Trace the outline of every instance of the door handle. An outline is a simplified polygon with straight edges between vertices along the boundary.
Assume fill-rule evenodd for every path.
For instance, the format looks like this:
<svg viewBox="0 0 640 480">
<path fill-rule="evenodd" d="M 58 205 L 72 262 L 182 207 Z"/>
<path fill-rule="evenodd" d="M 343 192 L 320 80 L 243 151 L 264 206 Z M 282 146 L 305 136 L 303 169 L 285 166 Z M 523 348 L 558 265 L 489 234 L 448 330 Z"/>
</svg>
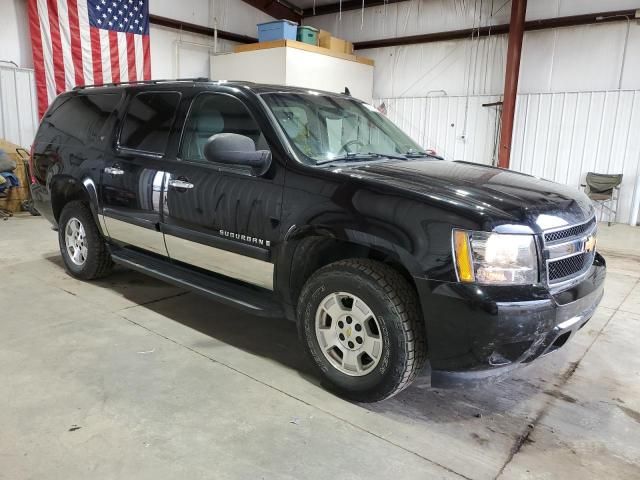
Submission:
<svg viewBox="0 0 640 480">
<path fill-rule="evenodd" d="M 182 179 L 173 179 L 168 182 L 170 187 L 171 187 L 178 189 L 190 189 L 194 188 L 194 184 Z"/>
<path fill-rule="evenodd" d="M 111 175 L 122 175 L 126 172 L 120 168 L 116 166 L 112 167 L 106 167 L 104 168 L 104 172 Z"/>
</svg>

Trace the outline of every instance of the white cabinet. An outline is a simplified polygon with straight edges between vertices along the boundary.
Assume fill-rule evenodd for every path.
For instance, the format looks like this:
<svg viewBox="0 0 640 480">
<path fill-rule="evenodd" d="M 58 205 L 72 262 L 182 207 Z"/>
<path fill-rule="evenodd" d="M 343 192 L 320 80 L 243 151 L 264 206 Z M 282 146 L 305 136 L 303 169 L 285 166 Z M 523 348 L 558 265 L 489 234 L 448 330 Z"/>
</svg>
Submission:
<svg viewBox="0 0 640 480">
<path fill-rule="evenodd" d="M 218 55 L 211 57 L 211 79 L 216 80 L 240 80 L 260 83 L 277 84 L 342 93 L 346 86 L 354 97 L 371 103 L 373 95 L 373 61 L 365 58 L 333 51 L 294 41 L 283 40 L 272 42 L 238 46 L 235 53 Z"/>
</svg>

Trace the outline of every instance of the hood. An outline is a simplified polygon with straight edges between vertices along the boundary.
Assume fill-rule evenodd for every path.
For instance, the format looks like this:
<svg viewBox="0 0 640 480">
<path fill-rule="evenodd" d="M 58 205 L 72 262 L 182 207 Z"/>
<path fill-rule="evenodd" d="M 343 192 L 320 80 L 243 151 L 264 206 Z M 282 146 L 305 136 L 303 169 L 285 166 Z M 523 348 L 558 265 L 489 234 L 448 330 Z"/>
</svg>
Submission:
<svg viewBox="0 0 640 480">
<path fill-rule="evenodd" d="M 538 233 L 544 230 L 585 222 L 594 215 L 592 204 L 585 194 L 575 188 L 562 185 L 535 177 L 511 171 L 467 162 L 418 159 L 414 161 L 401 161 L 369 164 L 341 170 L 353 176 L 419 195 L 430 204 L 440 204 L 444 208 L 458 211 L 465 215 L 474 217 L 485 229 L 499 231 L 532 231 Z"/>
</svg>

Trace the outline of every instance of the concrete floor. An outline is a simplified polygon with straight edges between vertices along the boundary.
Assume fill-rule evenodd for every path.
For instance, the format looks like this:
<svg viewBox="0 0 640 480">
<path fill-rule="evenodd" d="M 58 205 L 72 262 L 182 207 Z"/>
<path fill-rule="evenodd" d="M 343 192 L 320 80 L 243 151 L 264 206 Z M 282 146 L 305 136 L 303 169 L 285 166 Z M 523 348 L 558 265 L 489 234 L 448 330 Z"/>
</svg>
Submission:
<svg viewBox="0 0 640 480">
<path fill-rule="evenodd" d="M 102 282 L 84 283 L 65 275 L 57 249 L 56 235 L 44 219 L 21 215 L 0 224 L 0 261 L 2 275 L 0 327 L 0 479 L 140 479 L 209 478 L 224 479 L 267 478 L 313 479 L 558 478 L 640 478 L 640 228 L 602 225 L 599 246 L 609 261 L 606 295 L 593 320 L 563 349 L 518 372 L 512 379 L 492 387 L 465 391 L 429 390 L 426 377 L 393 399 L 376 405 L 351 404 L 327 394 L 310 374 L 292 323 L 252 317 L 144 276 L 122 269 Z"/>
</svg>

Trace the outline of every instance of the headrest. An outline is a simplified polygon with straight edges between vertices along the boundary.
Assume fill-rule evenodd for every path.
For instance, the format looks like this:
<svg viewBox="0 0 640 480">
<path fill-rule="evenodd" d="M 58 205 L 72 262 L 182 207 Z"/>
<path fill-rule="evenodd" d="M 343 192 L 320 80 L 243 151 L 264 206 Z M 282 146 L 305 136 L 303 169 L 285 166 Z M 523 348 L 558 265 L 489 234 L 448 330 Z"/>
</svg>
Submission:
<svg viewBox="0 0 640 480">
<path fill-rule="evenodd" d="M 224 120 L 220 113 L 215 111 L 210 111 L 199 114 L 195 119 L 195 130 L 200 134 L 205 135 L 208 137 L 214 134 L 222 132 L 224 129 Z"/>
</svg>

